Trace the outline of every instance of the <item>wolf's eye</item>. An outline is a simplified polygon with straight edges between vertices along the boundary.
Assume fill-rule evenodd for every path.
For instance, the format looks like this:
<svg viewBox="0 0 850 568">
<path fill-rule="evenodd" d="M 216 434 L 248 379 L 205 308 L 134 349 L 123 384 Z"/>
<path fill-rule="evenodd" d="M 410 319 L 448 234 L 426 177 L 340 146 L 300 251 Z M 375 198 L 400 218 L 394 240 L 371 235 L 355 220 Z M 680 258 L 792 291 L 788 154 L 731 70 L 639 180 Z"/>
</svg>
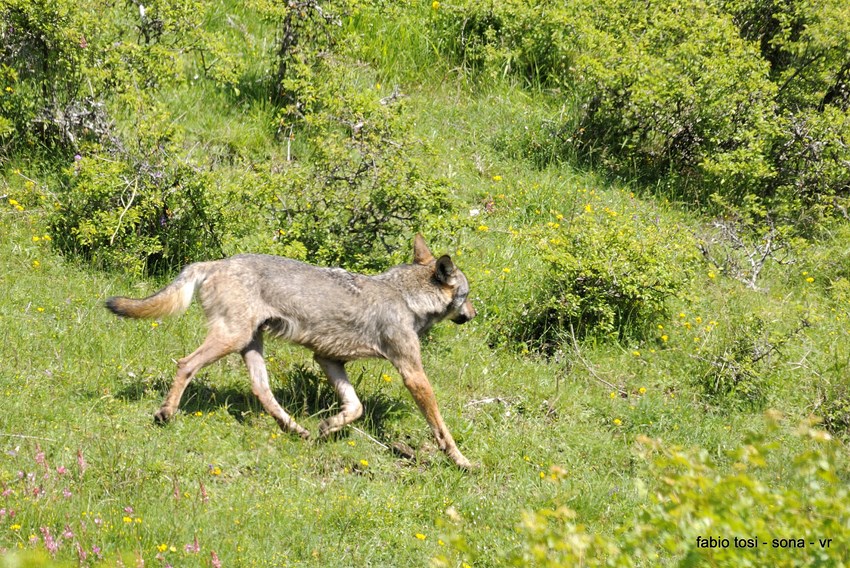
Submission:
<svg viewBox="0 0 850 568">
<path fill-rule="evenodd" d="M 468 291 L 464 293 L 458 293 L 454 298 L 452 302 L 452 306 L 454 307 L 458 307 L 463 305 L 468 295 Z"/>
</svg>

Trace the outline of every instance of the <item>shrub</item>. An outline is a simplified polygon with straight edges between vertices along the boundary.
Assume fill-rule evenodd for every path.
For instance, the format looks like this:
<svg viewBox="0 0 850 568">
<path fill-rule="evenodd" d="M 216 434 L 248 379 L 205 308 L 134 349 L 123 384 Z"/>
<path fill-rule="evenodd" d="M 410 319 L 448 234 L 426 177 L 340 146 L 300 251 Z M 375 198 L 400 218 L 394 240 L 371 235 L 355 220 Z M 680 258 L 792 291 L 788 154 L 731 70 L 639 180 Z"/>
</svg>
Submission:
<svg viewBox="0 0 850 568">
<path fill-rule="evenodd" d="M 137 42 L 121 41 L 100 48 L 99 54 L 114 72 L 103 80 L 117 95 L 110 108 L 133 116 L 134 130 L 109 127 L 106 138 L 78 145 L 77 159 L 65 170 L 49 220 L 58 246 L 102 267 L 155 272 L 171 272 L 186 263 L 248 249 L 284 254 L 315 262 L 376 271 L 408 254 L 410 234 L 444 222 L 441 214 L 449 207 L 448 184 L 430 172 L 425 163 L 430 150 L 414 136 L 402 97 L 397 93 L 383 98 L 354 60 L 355 42 L 340 41 L 342 32 L 333 7 L 310 2 L 267 5 L 256 1 L 262 16 L 275 23 L 282 17 L 282 34 L 268 63 L 281 73 L 274 87 L 278 108 L 275 127 L 286 149 L 286 160 L 253 164 L 251 170 L 237 174 L 189 149 L 181 123 L 166 112 L 158 88 L 182 82 L 183 70 L 197 57 L 216 85 L 228 85 L 242 64 L 219 53 L 218 36 L 203 27 L 207 4 L 199 0 L 153 2 L 128 19 L 141 22 Z M 205 59 L 215 53 L 215 64 Z"/>
<path fill-rule="evenodd" d="M 121 268 L 131 273 L 172 271 L 189 261 L 222 256 L 222 239 L 226 231 L 222 199 L 216 191 L 215 177 L 201 165 L 185 158 L 181 150 L 181 133 L 167 113 L 161 112 L 139 117 L 138 131 L 127 142 L 127 149 L 107 148 L 97 145 L 87 146 L 65 171 L 48 219 L 55 242 L 65 252 L 78 255 L 102 268 Z"/>
<path fill-rule="evenodd" d="M 352 87 L 349 76 L 339 68 L 324 75 L 318 87 L 319 98 L 327 104 L 308 118 L 307 134 L 310 146 L 310 181 L 276 210 L 282 241 L 303 243 L 312 259 L 331 264 L 343 264 L 353 268 L 378 269 L 385 267 L 399 248 L 407 253 L 409 236 L 415 230 L 427 230 L 428 225 L 434 225 L 450 207 L 448 198 L 450 185 L 428 169 L 420 156 L 427 155 L 428 149 L 412 135 L 411 126 L 402 102 L 383 104 L 373 89 Z"/>
<path fill-rule="evenodd" d="M 304 254 L 310 261 L 376 271 L 397 260 L 399 249 L 407 256 L 410 233 L 442 223 L 441 216 L 449 207 L 449 183 L 433 174 L 425 165 L 430 149 L 414 135 L 402 96 L 396 91 L 382 98 L 363 66 L 356 63 L 357 39 L 342 35 L 338 19 L 348 7 L 343 3 L 321 6 L 310 0 L 285 6 L 260 4 L 260 11 L 280 28 L 276 50 L 277 68 L 278 131 L 288 146 L 294 136 L 302 140 L 303 160 L 287 164 L 284 176 L 270 176 L 277 193 L 271 206 L 277 238 L 284 251 Z"/>
<path fill-rule="evenodd" d="M 639 336 L 666 314 L 666 300 L 681 293 L 691 277 L 698 261 L 696 242 L 687 227 L 663 221 L 654 211 L 633 202 L 619 211 L 591 199 L 573 219 L 558 219 L 549 223 L 546 235 L 540 246 L 547 268 L 537 296 L 524 306 L 522 317 L 514 317 L 508 325 L 508 336 L 534 348 L 550 350 L 568 335 L 580 337 L 587 335 Z"/>
<path fill-rule="evenodd" d="M 102 40 L 104 21 L 96 17 L 93 5 L 84 1 L 83 5 L 65 0 L 45 1 L 9 0 L 0 5 L 0 42 L 4 47 L 0 57 L 0 66 L 4 92 L 0 109 L 0 121 L 6 125 L 0 129 L 0 139 L 5 138 L 9 148 L 26 148 L 38 143 L 51 147 L 75 145 L 82 138 L 96 138 L 105 134 L 107 122 L 100 95 L 101 83 L 90 79 L 97 75 L 97 50 L 89 43 Z"/>
<path fill-rule="evenodd" d="M 672 171 L 685 182 L 695 182 L 696 199 L 704 201 L 711 190 L 740 198 L 774 174 L 766 157 L 767 149 L 776 135 L 773 108 L 774 87 L 768 78 L 768 67 L 753 47 L 740 39 L 731 19 L 698 0 L 683 3 L 653 2 L 642 8 L 627 7 L 614 0 L 609 10 L 602 10 L 593 23 L 593 45 L 603 49 L 584 49 L 575 64 L 588 92 L 584 115 L 575 136 L 580 147 L 619 168 L 652 178 Z"/>
<path fill-rule="evenodd" d="M 770 357 L 779 347 L 772 343 L 765 328 L 765 324 L 760 318 L 749 315 L 736 321 L 718 338 L 719 332 L 715 332 L 695 357 L 698 364 L 693 375 L 695 384 L 700 387 L 707 399 L 716 404 L 728 404 L 756 408 L 761 408 L 766 401 L 766 374 L 776 362 Z"/>
<path fill-rule="evenodd" d="M 627 173 L 653 178 L 673 172 L 684 182 L 692 182 L 698 198 L 706 202 L 709 186 L 740 197 L 775 174 L 767 157 L 771 142 L 777 137 L 773 100 L 775 89 L 768 76 L 769 68 L 754 47 L 741 39 L 731 19 L 701 0 L 675 3 L 653 1 L 639 6 L 620 0 L 604 0 L 600 2 L 579 2 L 564 6 L 537 5 L 530 8 L 526 3 L 468 4 L 445 15 L 439 33 L 450 30 L 464 39 L 456 48 L 475 67 L 484 64 L 505 72 L 514 71 L 533 83 L 560 87 L 569 104 L 575 97 L 578 116 L 559 117 L 546 126 L 553 144 L 577 145 L 583 154 Z M 545 155 L 552 155 L 547 148 L 540 148 Z"/>
</svg>

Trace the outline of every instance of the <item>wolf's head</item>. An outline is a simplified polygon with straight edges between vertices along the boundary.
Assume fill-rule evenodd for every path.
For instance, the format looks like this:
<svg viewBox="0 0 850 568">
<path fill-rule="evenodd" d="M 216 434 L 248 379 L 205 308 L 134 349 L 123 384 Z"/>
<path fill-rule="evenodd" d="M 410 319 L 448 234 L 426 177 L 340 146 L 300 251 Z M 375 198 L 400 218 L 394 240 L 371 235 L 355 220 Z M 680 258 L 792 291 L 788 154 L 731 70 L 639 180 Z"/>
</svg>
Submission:
<svg viewBox="0 0 850 568">
<path fill-rule="evenodd" d="M 450 301 L 445 317 L 458 324 L 466 323 L 476 315 L 476 311 L 468 297 L 469 293 L 469 285 L 468 280 L 447 254 L 435 259 L 421 234 L 417 234 L 414 240 L 414 264 L 433 267 L 434 273 L 434 278 Z"/>
</svg>

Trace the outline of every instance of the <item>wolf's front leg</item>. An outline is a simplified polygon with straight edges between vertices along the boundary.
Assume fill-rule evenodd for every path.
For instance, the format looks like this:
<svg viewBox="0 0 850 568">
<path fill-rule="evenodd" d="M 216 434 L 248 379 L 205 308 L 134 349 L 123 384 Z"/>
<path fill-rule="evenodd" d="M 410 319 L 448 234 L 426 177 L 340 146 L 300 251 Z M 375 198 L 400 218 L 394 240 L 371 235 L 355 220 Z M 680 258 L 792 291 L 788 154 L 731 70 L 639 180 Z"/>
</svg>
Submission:
<svg viewBox="0 0 850 568">
<path fill-rule="evenodd" d="M 416 352 L 392 361 L 401 374 L 405 385 L 410 392 L 432 430 L 439 448 L 445 452 L 457 466 L 463 469 L 472 469 L 476 467 L 461 453 L 441 416 L 432 387 L 424 371 L 417 348 Z"/>
</svg>

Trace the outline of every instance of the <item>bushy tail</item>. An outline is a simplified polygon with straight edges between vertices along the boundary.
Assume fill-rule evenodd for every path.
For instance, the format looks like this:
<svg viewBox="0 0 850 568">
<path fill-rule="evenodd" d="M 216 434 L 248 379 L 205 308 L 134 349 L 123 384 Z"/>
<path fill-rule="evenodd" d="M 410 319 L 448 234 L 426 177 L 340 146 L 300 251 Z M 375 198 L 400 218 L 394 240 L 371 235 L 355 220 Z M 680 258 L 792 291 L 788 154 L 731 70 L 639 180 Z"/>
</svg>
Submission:
<svg viewBox="0 0 850 568">
<path fill-rule="evenodd" d="M 144 299 L 136 299 L 124 297 L 112 297 L 106 300 L 106 307 L 118 316 L 133 318 L 155 318 L 179 314 L 185 311 L 192 302 L 195 292 L 203 282 L 207 275 L 206 266 L 210 263 L 196 263 L 186 267 L 173 282 L 158 292 Z"/>
</svg>

